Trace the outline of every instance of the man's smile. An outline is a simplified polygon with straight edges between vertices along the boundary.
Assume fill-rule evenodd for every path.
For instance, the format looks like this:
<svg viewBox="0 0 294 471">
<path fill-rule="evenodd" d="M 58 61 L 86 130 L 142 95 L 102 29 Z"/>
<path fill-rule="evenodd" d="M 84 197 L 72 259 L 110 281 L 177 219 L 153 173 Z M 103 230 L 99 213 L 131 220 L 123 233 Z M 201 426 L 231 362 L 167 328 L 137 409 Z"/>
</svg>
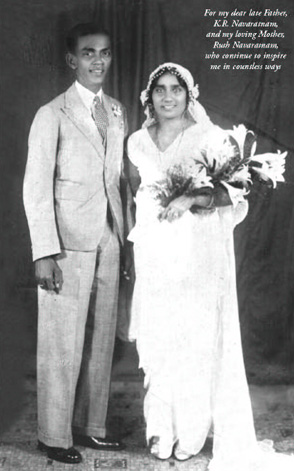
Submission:
<svg viewBox="0 0 294 471">
<path fill-rule="evenodd" d="M 92 73 L 95 72 L 93 73 L 97 73 L 101 74 L 104 73 L 104 68 L 99 66 L 96 66 L 91 68 L 88 70 Z"/>
</svg>

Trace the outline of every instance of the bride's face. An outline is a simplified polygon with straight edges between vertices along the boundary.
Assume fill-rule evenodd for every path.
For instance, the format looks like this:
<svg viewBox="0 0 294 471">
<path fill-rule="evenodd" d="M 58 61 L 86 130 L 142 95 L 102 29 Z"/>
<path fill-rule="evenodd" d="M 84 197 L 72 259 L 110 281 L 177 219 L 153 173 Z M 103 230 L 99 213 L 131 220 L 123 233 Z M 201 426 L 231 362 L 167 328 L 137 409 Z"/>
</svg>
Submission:
<svg viewBox="0 0 294 471">
<path fill-rule="evenodd" d="M 170 73 L 166 73 L 159 78 L 155 87 L 152 93 L 152 99 L 155 112 L 158 118 L 170 119 L 180 117 L 185 112 L 187 104 L 187 92 L 185 88 L 181 86 L 176 76 Z"/>
</svg>

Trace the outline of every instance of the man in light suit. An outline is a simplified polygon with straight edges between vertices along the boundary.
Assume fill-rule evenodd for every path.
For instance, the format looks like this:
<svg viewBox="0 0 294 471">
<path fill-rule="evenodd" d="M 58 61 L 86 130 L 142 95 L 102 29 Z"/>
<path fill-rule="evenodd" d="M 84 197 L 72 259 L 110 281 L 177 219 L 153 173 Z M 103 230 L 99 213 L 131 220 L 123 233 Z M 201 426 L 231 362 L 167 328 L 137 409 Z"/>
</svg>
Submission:
<svg viewBox="0 0 294 471">
<path fill-rule="evenodd" d="M 67 91 L 39 109 L 32 124 L 29 140 L 29 150 L 24 183 L 24 204 L 29 226 L 38 288 L 38 337 L 37 360 L 38 410 L 38 447 L 52 459 L 68 463 L 79 463 L 83 458 L 73 446 L 73 436 L 76 444 L 104 450 L 120 450 L 121 444 L 106 436 L 105 422 L 107 410 L 117 311 L 120 247 L 123 243 L 124 236 L 120 189 L 124 137 L 128 131 L 124 108 L 120 103 L 102 92 L 102 85 L 111 63 L 111 47 L 109 35 L 92 24 L 82 24 L 73 28 L 67 38 L 67 63 L 76 73 L 76 81 Z"/>
</svg>

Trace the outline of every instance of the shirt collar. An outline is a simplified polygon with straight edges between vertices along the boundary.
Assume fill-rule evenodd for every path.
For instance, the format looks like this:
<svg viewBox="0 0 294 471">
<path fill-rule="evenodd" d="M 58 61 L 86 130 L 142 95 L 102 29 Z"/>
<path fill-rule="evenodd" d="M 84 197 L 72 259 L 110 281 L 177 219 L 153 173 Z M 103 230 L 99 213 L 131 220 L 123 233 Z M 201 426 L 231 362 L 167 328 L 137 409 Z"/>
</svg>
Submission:
<svg viewBox="0 0 294 471">
<path fill-rule="evenodd" d="M 97 94 L 94 94 L 93 92 L 82 85 L 76 80 L 75 83 L 76 88 L 83 102 L 89 111 L 91 112 L 92 107 L 95 96 L 98 96 L 102 101 L 103 95 L 103 91 L 101 87 Z"/>
</svg>

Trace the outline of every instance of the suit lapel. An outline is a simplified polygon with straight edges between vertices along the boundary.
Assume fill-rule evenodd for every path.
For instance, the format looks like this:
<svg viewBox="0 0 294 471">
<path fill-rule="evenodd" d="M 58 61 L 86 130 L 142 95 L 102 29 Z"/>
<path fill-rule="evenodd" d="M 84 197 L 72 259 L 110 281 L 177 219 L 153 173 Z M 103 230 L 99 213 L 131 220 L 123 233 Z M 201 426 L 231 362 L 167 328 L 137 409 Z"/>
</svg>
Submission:
<svg viewBox="0 0 294 471">
<path fill-rule="evenodd" d="M 105 151 L 100 134 L 96 126 L 94 121 L 85 105 L 83 103 L 78 93 L 74 84 L 65 92 L 64 108 L 62 107 L 63 111 L 69 118 L 85 136 L 91 143 L 97 151 L 98 154 L 101 159 L 104 160 Z"/>
</svg>

